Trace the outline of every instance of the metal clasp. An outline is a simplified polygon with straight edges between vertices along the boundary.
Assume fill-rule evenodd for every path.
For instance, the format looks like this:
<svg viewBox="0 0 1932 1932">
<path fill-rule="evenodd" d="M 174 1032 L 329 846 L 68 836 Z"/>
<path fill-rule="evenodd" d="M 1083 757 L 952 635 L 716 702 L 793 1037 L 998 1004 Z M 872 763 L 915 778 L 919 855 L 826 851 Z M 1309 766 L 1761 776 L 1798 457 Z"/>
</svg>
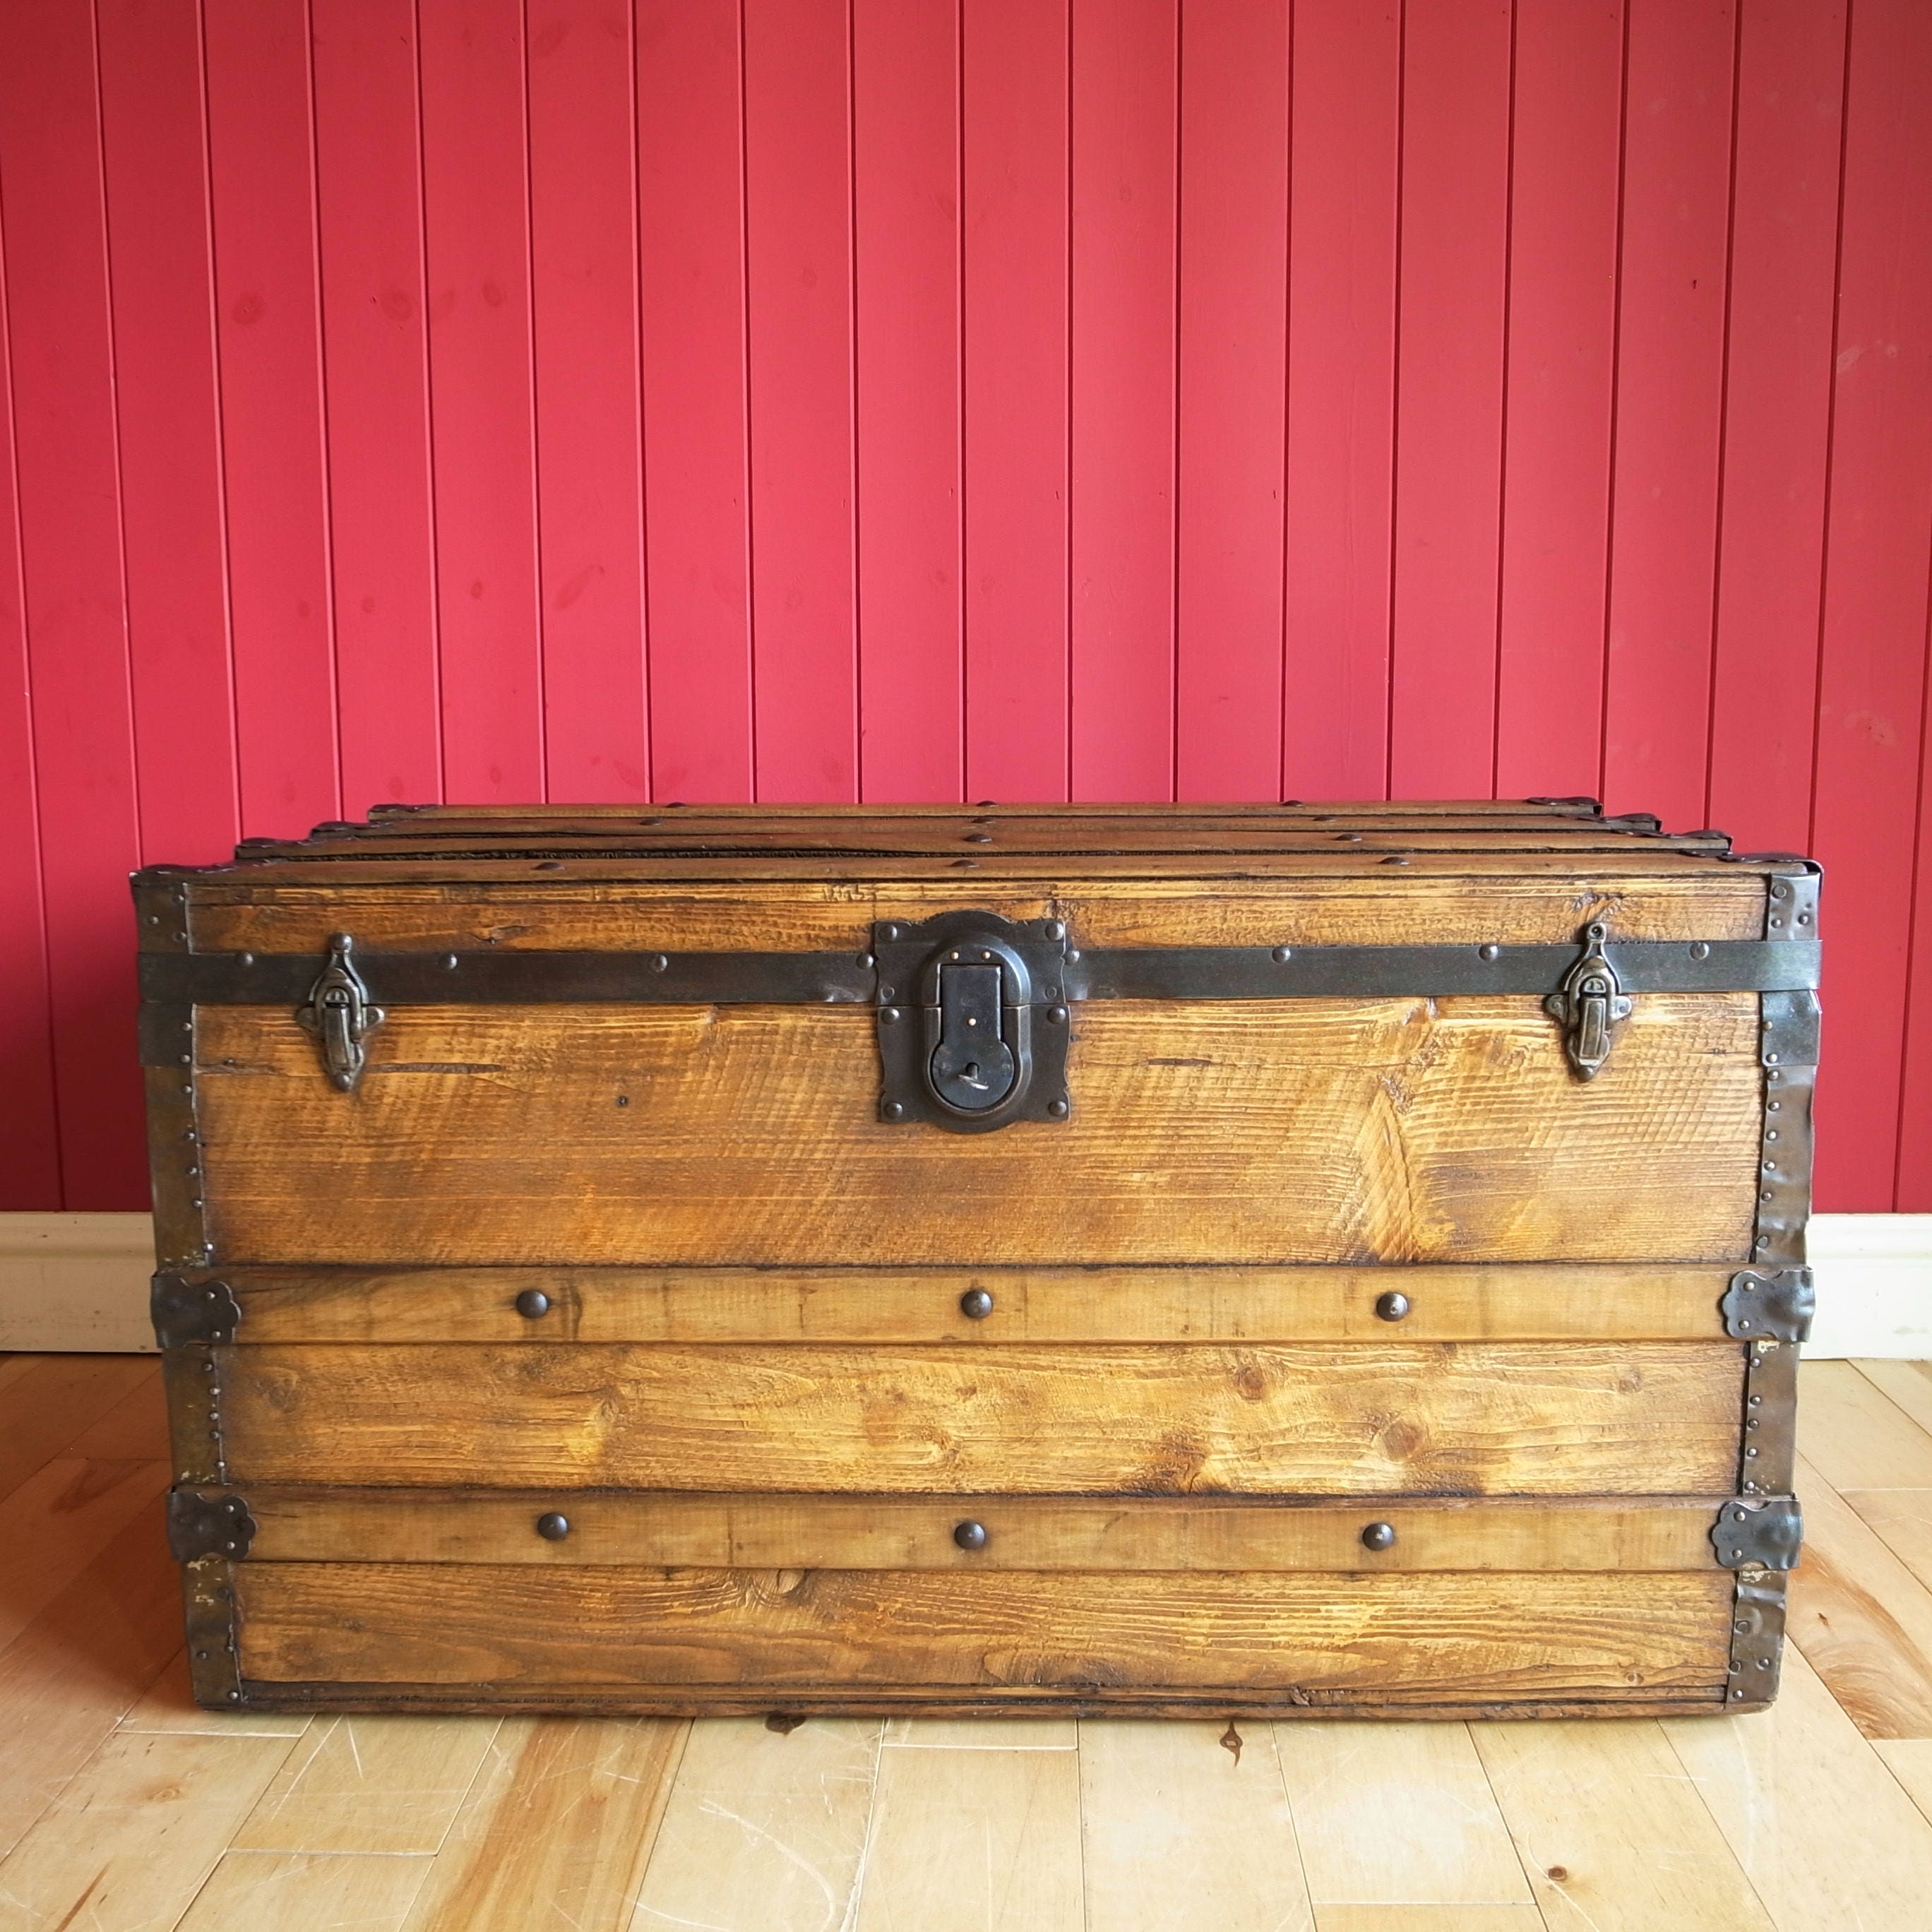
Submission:
<svg viewBox="0 0 1932 1932">
<path fill-rule="evenodd" d="M 367 989 L 351 962 L 353 937 L 344 932 L 330 936 L 328 960 L 295 1018 L 316 1040 L 330 1083 L 341 1091 L 354 1090 L 365 1065 L 364 1038 L 386 1018 L 383 1010 L 369 1003 Z"/>
<path fill-rule="evenodd" d="M 1559 990 L 1545 998 L 1545 1010 L 1564 1029 L 1568 1054 L 1575 1074 L 1586 1080 L 1594 1078 L 1606 1060 L 1613 1042 L 1612 1028 L 1630 1014 L 1633 1000 L 1622 992 L 1616 972 L 1604 951 L 1607 927 L 1601 922 L 1592 922 L 1584 928 L 1584 952 L 1565 975 Z"/>
</svg>

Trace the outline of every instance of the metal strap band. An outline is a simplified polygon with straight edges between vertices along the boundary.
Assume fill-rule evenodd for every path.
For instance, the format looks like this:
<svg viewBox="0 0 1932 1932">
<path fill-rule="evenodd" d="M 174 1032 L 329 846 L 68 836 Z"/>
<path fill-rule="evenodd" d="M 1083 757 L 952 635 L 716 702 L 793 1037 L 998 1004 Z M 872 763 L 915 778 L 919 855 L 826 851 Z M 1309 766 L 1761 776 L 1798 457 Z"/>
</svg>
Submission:
<svg viewBox="0 0 1932 1932">
<path fill-rule="evenodd" d="M 354 956 L 371 999 L 383 1006 L 488 1004 L 873 1004 L 878 974 L 869 956 L 845 952 L 668 953 L 520 950 L 453 953 L 363 952 Z M 1578 956 L 1575 943 L 1530 945 L 1409 945 L 1103 949 L 1067 953 L 1064 999 L 1186 1000 L 1502 994 L 1543 997 L 1557 991 Z M 1808 992 L 1819 982 L 1819 947 L 1816 941 L 1612 942 L 1605 949 L 1624 990 L 1634 992 Z M 159 1005 L 299 1005 L 308 998 L 319 968 L 316 953 L 148 953 L 140 958 L 143 998 Z M 180 1047 L 156 1038 L 149 1064 L 170 1064 L 163 1050 Z"/>
</svg>

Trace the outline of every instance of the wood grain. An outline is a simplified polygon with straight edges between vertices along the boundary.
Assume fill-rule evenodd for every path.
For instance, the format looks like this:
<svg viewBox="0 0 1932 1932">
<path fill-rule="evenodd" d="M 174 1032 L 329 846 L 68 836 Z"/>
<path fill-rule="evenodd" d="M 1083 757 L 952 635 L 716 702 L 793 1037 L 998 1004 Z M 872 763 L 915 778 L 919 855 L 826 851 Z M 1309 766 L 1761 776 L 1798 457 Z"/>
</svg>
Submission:
<svg viewBox="0 0 1932 1932">
<path fill-rule="evenodd" d="M 223 1435 L 231 1481 L 308 1482 L 322 1470 L 344 1484 L 590 1486 L 1171 1494 L 1191 1491 L 1714 1495 L 1732 1486 L 1739 1429 L 1743 1356 L 1736 1346 L 1675 1344 L 1390 1345 L 1356 1347 L 1010 1348 L 996 1352 L 594 1345 L 553 1348 L 322 1346 L 222 1351 Z"/>
<path fill-rule="evenodd" d="M 1276 1736 L 1287 1794 L 1298 1824 L 1309 1893 L 1317 1905 L 1529 1904 L 1530 1890 L 1466 1726 L 1406 1724 L 1368 1726 L 1318 1722 L 1282 1727 Z M 1380 1802 L 1384 1793 L 1402 1792 L 1400 1829 L 1392 1831 Z"/>
<path fill-rule="evenodd" d="M 1078 1741 L 1084 1886 L 1088 1924 L 1112 1932 L 1174 1932 L 1174 1928 L 1215 1927 L 1221 1932 L 1310 1932 L 1313 1923 L 1298 1840 L 1271 1726 L 1256 1723 L 1240 1732 L 1238 1754 L 1223 1744 L 1228 1732 L 1213 1723 L 1175 1724 L 1123 1719 L 1082 1722 Z"/>
<path fill-rule="evenodd" d="M 320 1722 L 298 1740 L 264 1795 L 230 1841 L 235 1850 L 290 1853 L 341 1852 L 430 1854 L 440 1850 L 498 1728 L 494 1718 L 342 1718 Z"/>
<path fill-rule="evenodd" d="M 536 1922 L 584 1932 L 627 1932 L 689 1729 L 682 1723 L 609 1721 L 592 1724 L 526 1718 L 508 1720 L 500 1728 L 406 1923 L 409 1932 L 531 1932 L 535 1900 L 548 1910 Z"/>
<path fill-rule="evenodd" d="M 1010 1342 L 1713 1340 L 1724 1332 L 1718 1304 L 1733 1271 L 1728 1267 L 1629 1263 L 1351 1268 L 1219 1267 L 926 1269 L 318 1268 L 243 1267 L 219 1271 L 244 1310 L 237 1336 L 242 1343 L 487 1342 L 544 1346 L 562 1340 L 590 1342 L 922 1342 L 998 1347 Z M 140 1404 L 154 1432 L 126 1437 L 165 1455 L 158 1397 L 142 1389 L 122 1405 Z M 1409 1310 L 1395 1323 L 1378 1316 L 1376 1302 L 1394 1291 L 1408 1298 Z M 963 1312 L 960 1298 L 974 1288 L 992 1295 L 992 1311 L 976 1318 Z M 551 1304 L 540 1319 L 520 1314 L 517 1298 L 534 1288 Z"/>
<path fill-rule="evenodd" d="M 1474 1741 L 1545 1920 L 1609 1932 L 1726 1932 L 1764 1922 L 1765 1908 L 1709 1814 L 1685 1793 L 1684 1771 L 1655 1723 L 1592 1727 L 1561 1720 L 1544 1725 L 1474 1726 Z M 1712 1728 L 1718 1737 L 1759 1720 L 1753 1718 Z"/>
<path fill-rule="evenodd" d="M 0 1650 L 4 1648 L 93 1562 L 131 1519 L 155 1512 L 169 1478 L 165 1461 L 103 1461 L 62 1456 L 49 1462 L 0 1503 Z"/>
<path fill-rule="evenodd" d="M 850 1924 L 858 1901 L 879 1751 L 878 1721 L 832 1719 L 812 1721 L 793 1733 L 778 1734 L 757 1720 L 722 1719 L 692 1726 L 638 1898 L 635 1926 L 756 1925 L 763 1932 L 816 1932 Z"/>
<path fill-rule="evenodd" d="M 1671 1498 L 1625 1504 L 1607 1501 L 1434 1503 L 1379 1497 L 1347 1508 L 1276 1499 L 1126 1498 L 1092 1502 L 1023 1496 L 760 1496 L 528 1492 L 494 1496 L 475 1491 L 250 1486 L 244 1500 L 256 1528 L 250 1556 L 266 1562 L 468 1562 L 778 1568 L 1361 1571 L 1695 1570 L 1708 1567 L 1720 1497 Z M 535 1522 L 561 1501 L 568 1508 L 568 1537 L 553 1542 L 534 1533 Z M 1370 1520 L 1386 1520 L 1396 1532 L 1394 1547 L 1373 1552 L 1360 1540 Z M 952 1532 L 967 1517 L 988 1532 L 982 1549 L 962 1550 Z"/>
<path fill-rule="evenodd" d="M 974 1136 L 880 1124 L 873 1018 L 859 1008 L 576 1006 L 404 1009 L 375 1032 L 361 1088 L 345 1096 L 322 1078 L 310 1037 L 280 1009 L 202 1008 L 195 1036 L 210 1222 L 221 1262 L 766 1263 L 1142 1262 L 1725 1259 L 1749 1252 L 1761 1114 L 1755 995 L 1646 996 L 1597 1080 L 1576 1082 L 1541 1005 L 1532 998 L 1090 1004 L 1077 1019 L 1070 1064 L 1073 1118 Z"/>
<path fill-rule="evenodd" d="M 997 860 L 976 873 L 932 878 L 930 862 L 884 860 L 836 868 L 820 860 L 726 866 L 660 860 L 656 884 L 579 880 L 562 872 L 530 884 L 526 866 L 486 886 L 476 881 L 404 882 L 394 866 L 338 866 L 325 878 L 287 866 L 190 881 L 188 924 L 196 950 L 321 952 L 344 920 L 344 886 L 355 886 L 351 925 L 364 947 L 731 950 L 863 946 L 875 920 L 970 905 L 1022 920 L 1057 910 L 1082 944 L 1568 942 L 1594 916 L 1629 939 L 1756 938 L 1762 934 L 1763 878 L 1747 866 L 1690 869 L 1683 860 L 1640 853 L 1591 866 L 1556 855 L 1417 860 L 1397 879 L 1380 862 L 1359 866 L 1340 850 L 1295 861 L 1187 861 L 1182 877 L 1154 876 L 1148 862 Z"/>
<path fill-rule="evenodd" d="M 1728 1725 L 1666 1720 L 1664 1726 L 1677 1756 L 1780 1932 L 1866 1932 L 1866 1928 L 1908 1928 L 1924 1916 L 1926 1874 L 1932 1870 L 1932 1822 L 1921 1814 L 1803 1658 L 1787 1656 L 1780 1699 L 1769 1712 Z"/>
<path fill-rule="evenodd" d="M 270 1926 L 277 1932 L 338 1932 L 352 1926 L 358 1932 L 400 1932 L 430 1868 L 427 1858 L 377 1853 L 282 1854 L 231 1850 L 225 1853 L 179 1924 L 178 1932 L 256 1932 Z"/>
<path fill-rule="evenodd" d="M 1299 1703 L 1431 1702 L 1450 1695 L 1503 1701 L 1589 1696 L 1719 1695 L 1727 1652 L 1730 1579 L 1726 1573 L 1517 1577 L 1504 1589 L 1484 1576 L 1042 1576 L 452 1568 L 430 1594 L 413 1566 L 250 1564 L 236 1570 L 245 1678 L 263 1685 L 335 1682 L 401 1685 L 604 1684 L 620 1690 L 760 1690 L 774 1695 L 835 1684 L 856 1710 L 874 1686 L 961 1690 L 1025 1685 L 1075 1695 L 1096 1684 L 1258 1694 Z"/>
<path fill-rule="evenodd" d="M 1921 1429 L 1849 1361 L 1821 1360 L 1805 1363 L 1800 1372 L 1801 1408 L 1804 1418 L 1803 1442 L 1806 1455 L 1826 1480 L 1841 1492 L 1932 1487 L 1932 1435 Z"/>
<path fill-rule="evenodd" d="M 856 1932 L 894 1932 L 915 1925 L 922 1932 L 1083 1932 L 1078 1766 L 1072 1752 L 986 1750 L 962 1752 L 894 1750 L 881 1756 L 862 1890 L 853 1922 Z"/>
</svg>

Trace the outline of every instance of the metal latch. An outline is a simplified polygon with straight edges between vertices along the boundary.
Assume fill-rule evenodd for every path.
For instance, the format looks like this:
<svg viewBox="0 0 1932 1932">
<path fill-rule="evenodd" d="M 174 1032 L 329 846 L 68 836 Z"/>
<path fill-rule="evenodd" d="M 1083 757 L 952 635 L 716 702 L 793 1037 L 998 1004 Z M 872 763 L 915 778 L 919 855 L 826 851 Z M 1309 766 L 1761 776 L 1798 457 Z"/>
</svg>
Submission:
<svg viewBox="0 0 1932 1932">
<path fill-rule="evenodd" d="M 1019 1120 L 1065 1121 L 1072 1112 L 1065 1072 L 1071 1019 L 1065 976 L 1070 953 L 1064 925 L 1052 919 L 1016 922 L 992 912 L 959 911 L 915 922 L 881 920 L 874 926 L 873 952 L 878 975 L 877 1032 L 883 1072 L 878 1118 L 893 1126 L 921 1122 L 962 1132 L 986 1132 Z"/>
<path fill-rule="evenodd" d="M 295 1018 L 316 1039 L 330 1083 L 342 1091 L 353 1090 L 367 1061 L 364 1042 L 368 1033 L 385 1020 L 383 1010 L 369 1003 L 367 989 L 350 960 L 355 942 L 350 934 L 338 933 L 330 936 L 328 960 Z"/>
<path fill-rule="evenodd" d="M 1567 1052 L 1574 1072 L 1585 1080 L 1594 1078 L 1607 1059 L 1613 1040 L 1612 1028 L 1630 1014 L 1633 1000 L 1622 992 L 1618 975 L 1603 950 L 1608 931 L 1602 922 L 1592 922 L 1584 928 L 1584 951 L 1565 975 L 1558 991 L 1545 998 L 1545 1009 L 1564 1030 Z"/>
</svg>

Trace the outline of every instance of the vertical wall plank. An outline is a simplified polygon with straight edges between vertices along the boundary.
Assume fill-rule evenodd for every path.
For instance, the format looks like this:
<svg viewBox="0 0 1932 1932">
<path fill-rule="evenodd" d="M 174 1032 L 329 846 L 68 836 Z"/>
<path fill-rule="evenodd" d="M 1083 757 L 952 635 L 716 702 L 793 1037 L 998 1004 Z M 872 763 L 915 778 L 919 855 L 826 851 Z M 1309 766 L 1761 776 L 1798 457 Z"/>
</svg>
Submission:
<svg viewBox="0 0 1932 1932">
<path fill-rule="evenodd" d="M 1809 842 L 1817 674 L 1846 33 L 1844 0 L 1752 0 L 1741 14 L 1738 116 L 1708 822 L 1731 830 L 1749 849 L 1803 850 Z"/>
<path fill-rule="evenodd" d="M 414 0 L 314 0 L 314 39 L 326 415 L 334 576 L 339 713 L 344 811 L 358 818 L 372 802 L 442 796 L 440 677 L 437 662 Z"/>
<path fill-rule="evenodd" d="M 1072 795 L 1087 800 L 1164 800 L 1173 796 L 1174 754 L 1178 0 L 1072 0 Z"/>
<path fill-rule="evenodd" d="M 640 0 L 638 14 L 640 178 L 652 685 L 652 740 L 656 796 L 670 799 L 745 800 L 753 796 L 753 644 L 749 580 L 742 51 L 737 0 Z"/>
<path fill-rule="evenodd" d="M 1396 265 L 1400 140 L 1402 9 L 1385 0 L 1298 0 L 1293 13 L 1287 398 L 1286 659 L 1282 783 L 1285 792 L 1304 797 L 1379 798 L 1387 789 L 1394 460 Z"/>
<path fill-rule="evenodd" d="M 526 16 L 545 754 L 550 796 L 601 802 L 642 800 L 650 794 L 638 351 L 638 309 L 632 13 L 627 0 L 530 0 Z"/>
<path fill-rule="evenodd" d="M 1736 22 L 1734 0 L 1630 0 L 1603 791 L 1612 810 L 1638 807 L 1657 812 L 1675 830 L 1702 824 L 1706 808 L 1720 440 Z"/>
<path fill-rule="evenodd" d="M 14 380 L 5 319 L 8 310 L 4 211 L 0 211 L 0 902 L 7 916 L 0 923 L 0 1007 L 10 1018 L 0 1032 L 0 1073 L 14 1099 L 0 1114 L 0 1211 L 48 1210 L 62 1204 L 61 1177 L 50 1011 L 50 983 L 43 897 L 25 599 L 13 418 Z"/>
<path fill-rule="evenodd" d="M 0 8 L 0 202 L 4 203 L 15 439 L 62 1162 L 69 1206 L 106 1208 L 142 1196 L 145 1166 L 134 1027 L 134 992 L 125 875 L 138 859 L 138 828 L 113 409 L 113 373 L 94 46 L 91 9 Z"/>
<path fill-rule="evenodd" d="M 964 10 L 964 425 L 967 789 L 974 798 L 1054 800 L 1066 796 L 1069 779 L 1069 0 L 971 0 Z"/>
<path fill-rule="evenodd" d="M 423 166 L 444 776 L 447 796 L 461 801 L 518 801 L 543 798 L 542 691 L 537 557 L 528 162 L 521 0 L 420 0 Z"/>
<path fill-rule="evenodd" d="M 1901 1094 L 1900 1026 L 1907 997 L 1912 854 L 1908 830 L 1919 803 L 1920 742 L 1924 712 L 1928 554 L 1932 547 L 1932 124 L 1924 109 L 1932 76 L 1932 11 L 1911 0 L 1859 0 L 1853 8 L 1846 94 L 1842 250 L 1828 524 L 1813 848 L 1826 866 L 1825 1004 L 1830 1018 L 1818 1094 L 1820 1198 L 1842 1210 L 1883 1211 L 1893 1207 Z M 1921 1200 L 1923 1126 L 1914 1126 L 1912 1199 Z M 1915 1072 L 1925 1066 L 1922 1006 L 1913 1043 Z"/>
<path fill-rule="evenodd" d="M 855 256 L 862 796 L 869 800 L 943 802 L 964 796 L 959 38 L 958 0 L 905 7 L 898 0 L 854 0 Z"/>
<path fill-rule="evenodd" d="M 254 835 L 295 836 L 340 809 L 328 524 L 324 452 L 308 14 L 303 0 L 206 0 L 204 25 L 216 254 L 214 262 L 239 775 L 244 830 Z"/>
<path fill-rule="evenodd" d="M 1286 257 L 1288 52 L 1286 0 L 1226 0 L 1226 4 L 1184 10 L 1181 61 L 1179 538 L 1176 774 L 1178 796 L 1187 799 L 1275 797 L 1280 784 L 1287 309 Z"/>
<path fill-rule="evenodd" d="M 1578 0 L 1576 4 L 1522 6 L 1516 14 L 1502 566 L 1500 596 L 1496 790 L 1499 796 L 1596 793 L 1600 788 L 1624 35 L 1622 0 Z"/>
<path fill-rule="evenodd" d="M 745 124 L 754 634 L 756 639 L 756 796 L 764 800 L 854 801 L 858 796 L 856 588 L 854 575 L 851 111 L 847 0 L 748 0 L 745 16 Z"/>
<path fill-rule="evenodd" d="M 1405 42 L 1390 772 L 1392 796 L 1490 796 L 1493 781 L 1510 130 L 1510 0 L 1444 0 L 1407 11 Z"/>
<path fill-rule="evenodd" d="M 99 0 L 98 26 L 131 664 L 142 854 L 149 861 L 197 862 L 224 858 L 238 835 L 238 796 L 230 644 L 200 12 L 194 0 L 142 6 L 135 0 Z"/>
</svg>

